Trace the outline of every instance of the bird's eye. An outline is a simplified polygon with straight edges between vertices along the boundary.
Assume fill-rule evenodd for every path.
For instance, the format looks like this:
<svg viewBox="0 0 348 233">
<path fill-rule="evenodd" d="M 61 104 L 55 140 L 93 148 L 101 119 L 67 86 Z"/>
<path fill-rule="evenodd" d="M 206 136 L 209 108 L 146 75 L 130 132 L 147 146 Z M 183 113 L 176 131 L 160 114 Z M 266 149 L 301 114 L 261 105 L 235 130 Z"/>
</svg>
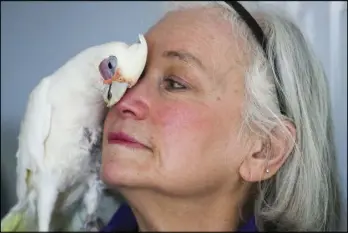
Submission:
<svg viewBox="0 0 348 233">
<path fill-rule="evenodd" d="M 101 74 L 103 79 L 106 80 L 110 80 L 115 75 L 116 69 L 118 64 L 116 56 L 110 56 L 106 58 L 99 64 L 99 70 Z"/>
<path fill-rule="evenodd" d="M 108 61 L 108 68 L 112 70 L 116 68 L 117 64 L 117 58 L 114 56 L 109 56 Z"/>
</svg>

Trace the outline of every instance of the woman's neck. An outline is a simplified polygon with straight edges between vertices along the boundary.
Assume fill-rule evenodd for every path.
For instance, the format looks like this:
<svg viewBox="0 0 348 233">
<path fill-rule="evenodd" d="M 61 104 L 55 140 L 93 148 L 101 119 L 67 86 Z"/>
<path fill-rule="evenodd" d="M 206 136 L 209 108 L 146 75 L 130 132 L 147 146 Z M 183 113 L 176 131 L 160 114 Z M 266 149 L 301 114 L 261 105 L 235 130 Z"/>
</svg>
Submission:
<svg viewBox="0 0 348 233">
<path fill-rule="evenodd" d="M 237 197 L 218 195 L 212 195 L 198 198 L 198 197 L 193 198 L 171 197 L 165 196 L 159 193 L 148 191 L 136 191 L 132 190 L 124 193 L 136 218 L 140 231 L 233 231 L 237 230 L 239 222 L 239 211 L 240 209 L 237 203 L 243 202 Z"/>
</svg>

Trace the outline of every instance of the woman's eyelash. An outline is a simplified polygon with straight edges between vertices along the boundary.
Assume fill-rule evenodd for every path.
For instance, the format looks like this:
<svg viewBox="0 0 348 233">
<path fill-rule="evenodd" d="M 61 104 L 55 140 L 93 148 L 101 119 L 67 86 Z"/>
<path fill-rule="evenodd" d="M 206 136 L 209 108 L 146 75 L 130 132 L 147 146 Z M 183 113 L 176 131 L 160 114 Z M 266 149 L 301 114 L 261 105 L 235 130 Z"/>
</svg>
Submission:
<svg viewBox="0 0 348 233">
<path fill-rule="evenodd" d="M 166 90 L 182 90 L 189 89 L 181 82 L 176 80 L 175 77 L 171 76 L 168 76 L 163 79 L 163 85 Z"/>
</svg>

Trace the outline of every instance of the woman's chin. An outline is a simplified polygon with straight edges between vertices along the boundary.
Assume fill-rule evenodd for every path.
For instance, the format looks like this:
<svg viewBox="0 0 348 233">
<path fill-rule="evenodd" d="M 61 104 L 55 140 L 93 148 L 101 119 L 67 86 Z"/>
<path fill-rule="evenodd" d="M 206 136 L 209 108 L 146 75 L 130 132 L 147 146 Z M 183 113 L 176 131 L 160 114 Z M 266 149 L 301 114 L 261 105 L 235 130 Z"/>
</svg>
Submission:
<svg viewBox="0 0 348 233">
<path fill-rule="evenodd" d="M 144 170 L 144 167 L 147 167 L 145 161 L 140 159 L 136 159 L 134 154 L 127 156 L 127 154 L 123 154 L 122 156 L 107 156 L 103 155 L 102 163 L 100 172 L 101 178 L 103 182 L 110 186 L 130 186 L 143 185 L 141 184 L 146 181 L 144 179 L 148 171 L 148 169 Z"/>
</svg>

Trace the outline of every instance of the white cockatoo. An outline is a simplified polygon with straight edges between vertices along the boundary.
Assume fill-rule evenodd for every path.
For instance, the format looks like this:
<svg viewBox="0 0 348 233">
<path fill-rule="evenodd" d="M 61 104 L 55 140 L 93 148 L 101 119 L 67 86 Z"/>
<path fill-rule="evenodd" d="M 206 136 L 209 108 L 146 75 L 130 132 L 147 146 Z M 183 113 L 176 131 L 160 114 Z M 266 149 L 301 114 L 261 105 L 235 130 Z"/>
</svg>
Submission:
<svg viewBox="0 0 348 233">
<path fill-rule="evenodd" d="M 19 136 L 19 146 L 16 154 L 17 160 L 17 182 L 16 189 L 18 201 L 1 221 L 1 231 L 26 231 L 30 230 L 49 231 L 62 227 L 64 216 L 71 216 L 67 213 L 73 212 L 76 204 L 81 202 L 86 214 L 85 226 L 96 220 L 96 212 L 100 198 L 102 183 L 99 178 L 100 156 L 100 147 L 103 123 L 107 109 L 117 103 L 126 91 L 136 83 L 141 75 L 145 66 L 147 57 L 147 44 L 143 35 L 139 35 L 139 41 L 131 45 L 121 42 L 112 42 L 88 48 L 71 59 L 50 76 L 43 78 L 30 94 L 25 114 L 21 124 Z"/>
</svg>

